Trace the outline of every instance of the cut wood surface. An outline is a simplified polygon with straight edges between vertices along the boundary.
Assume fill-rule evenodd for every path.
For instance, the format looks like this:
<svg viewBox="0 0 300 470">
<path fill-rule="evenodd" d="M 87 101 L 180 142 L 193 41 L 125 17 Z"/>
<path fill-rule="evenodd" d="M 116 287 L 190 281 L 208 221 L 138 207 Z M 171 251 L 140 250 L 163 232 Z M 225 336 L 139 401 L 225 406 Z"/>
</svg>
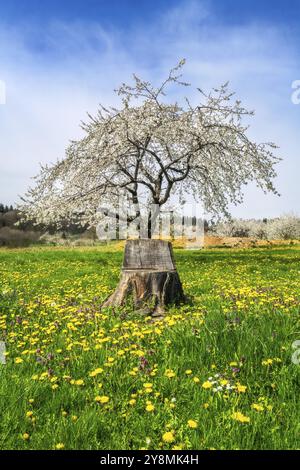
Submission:
<svg viewBox="0 0 300 470">
<path fill-rule="evenodd" d="M 144 269 L 165 271 L 176 270 L 171 243 L 162 240 L 138 239 L 136 240 L 130 240 L 126 242 L 123 264 L 123 269 L 129 270 L 133 269 L 134 270 Z"/>
</svg>

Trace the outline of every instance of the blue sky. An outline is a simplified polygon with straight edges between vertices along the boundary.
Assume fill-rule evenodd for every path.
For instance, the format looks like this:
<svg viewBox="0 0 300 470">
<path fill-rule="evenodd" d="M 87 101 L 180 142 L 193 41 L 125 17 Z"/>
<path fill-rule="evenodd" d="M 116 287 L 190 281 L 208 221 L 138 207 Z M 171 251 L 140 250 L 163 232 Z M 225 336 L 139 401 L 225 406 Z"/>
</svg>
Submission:
<svg viewBox="0 0 300 470">
<path fill-rule="evenodd" d="M 58 19 L 65 21 L 80 20 L 97 20 L 107 25 L 111 24 L 125 30 L 138 21 L 149 22 L 158 14 L 162 14 L 178 5 L 178 0 L 84 0 L 42 0 L 9 0 L 1 3 L 1 16 L 4 21 L 16 23 L 27 21 L 46 24 L 50 21 Z M 241 1 L 233 0 L 217 0 L 204 2 L 209 6 L 213 5 L 214 11 L 221 22 L 236 24 L 246 23 L 254 20 L 285 23 L 289 26 L 293 24 L 297 27 L 300 10 L 300 4 L 298 0 L 245 0 Z"/>
<path fill-rule="evenodd" d="M 6 105 L 0 105 L 0 201 L 14 204 L 30 183 L 30 177 L 37 173 L 40 162 L 50 162 L 62 157 L 69 140 L 80 136 L 79 124 L 88 111 L 95 112 L 98 103 L 118 104 L 112 90 L 122 82 L 130 81 L 131 73 L 135 72 L 155 82 L 159 82 L 179 59 L 186 57 L 185 78 L 195 86 L 189 90 L 191 100 L 197 98 L 194 90 L 197 86 L 207 89 L 230 80 L 232 88 L 249 108 L 257 110 L 249 132 L 257 141 L 275 141 L 280 147 L 280 155 L 285 158 L 278 168 L 277 185 L 282 197 L 265 196 L 253 186 L 246 189 L 244 205 L 232 209 L 233 215 L 247 217 L 274 216 L 289 212 L 299 212 L 300 187 L 298 183 L 299 165 L 298 155 L 300 146 L 299 138 L 300 108 L 291 102 L 292 82 L 300 79 L 300 2 L 295 0 L 286 1 L 188 0 L 131 1 L 127 0 L 59 0 L 14 0 L 6 1 L 0 0 L 0 80 L 6 84 Z"/>
</svg>

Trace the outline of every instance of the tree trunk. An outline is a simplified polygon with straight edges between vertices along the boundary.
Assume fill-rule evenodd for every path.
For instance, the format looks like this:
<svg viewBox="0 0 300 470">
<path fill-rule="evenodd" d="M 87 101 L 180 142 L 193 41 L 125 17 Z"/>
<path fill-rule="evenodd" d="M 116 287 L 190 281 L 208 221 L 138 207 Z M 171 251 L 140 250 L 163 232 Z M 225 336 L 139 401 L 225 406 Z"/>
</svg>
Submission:
<svg viewBox="0 0 300 470">
<path fill-rule="evenodd" d="M 171 243 L 159 240 L 141 239 L 137 240 L 128 240 L 126 243 L 121 278 L 118 286 L 112 295 L 104 302 L 103 307 L 124 305 L 128 297 L 132 296 L 135 306 L 140 309 L 144 309 L 145 313 L 160 314 L 164 312 L 166 306 L 173 304 L 179 304 L 185 300 L 181 282 L 174 261 L 172 247 Z"/>
</svg>

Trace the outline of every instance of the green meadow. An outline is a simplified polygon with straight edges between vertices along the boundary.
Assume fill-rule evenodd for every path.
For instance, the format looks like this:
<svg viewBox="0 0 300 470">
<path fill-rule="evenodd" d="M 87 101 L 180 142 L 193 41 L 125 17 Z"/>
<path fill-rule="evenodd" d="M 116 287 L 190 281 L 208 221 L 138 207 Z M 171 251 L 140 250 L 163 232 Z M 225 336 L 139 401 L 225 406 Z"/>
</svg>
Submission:
<svg viewBox="0 0 300 470">
<path fill-rule="evenodd" d="M 150 317 L 140 316 L 129 303 L 125 308 L 100 310 L 101 303 L 112 291 L 118 282 L 122 260 L 122 250 L 113 245 L 104 247 L 80 248 L 32 248 L 16 250 L 0 250 L 0 340 L 6 344 L 5 364 L 0 364 L 0 449 L 198 449 L 296 449 L 300 447 L 300 395 L 300 354 L 294 341 L 300 340 L 299 300 L 300 296 L 300 246 L 262 249 L 208 249 L 197 251 L 175 250 L 176 263 L 189 303 L 169 309 L 163 319 L 155 321 Z"/>
</svg>

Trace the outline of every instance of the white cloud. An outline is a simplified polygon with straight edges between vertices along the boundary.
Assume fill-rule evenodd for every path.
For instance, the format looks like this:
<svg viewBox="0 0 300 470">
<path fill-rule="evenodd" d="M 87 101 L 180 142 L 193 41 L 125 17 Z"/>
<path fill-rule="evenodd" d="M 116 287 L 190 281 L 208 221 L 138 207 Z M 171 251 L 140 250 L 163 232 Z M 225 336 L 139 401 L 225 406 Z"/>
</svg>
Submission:
<svg viewBox="0 0 300 470">
<path fill-rule="evenodd" d="M 278 168 L 279 175 L 278 184 L 282 197 L 265 196 L 253 187 L 247 190 L 244 204 L 233 210 L 233 214 L 246 217 L 271 216 L 290 211 L 298 212 L 300 191 L 298 183 L 298 132 L 300 108 L 291 103 L 291 83 L 298 78 L 299 61 L 293 44 L 288 42 L 283 31 L 263 24 L 249 24 L 245 26 L 228 27 L 221 22 L 204 3 L 187 1 L 161 16 L 152 19 L 151 24 L 144 23 L 125 33 L 113 29 L 105 30 L 98 22 L 52 23 L 44 30 L 28 27 L 18 30 L 0 27 L 0 79 L 6 82 L 7 104 L 0 106 L 0 200 L 6 202 L 16 202 L 18 193 L 22 195 L 30 182 L 30 177 L 38 172 L 38 162 L 50 162 L 62 157 L 68 141 L 82 135 L 79 126 L 80 120 L 85 118 L 87 111 L 94 113 L 99 102 L 106 104 L 117 103 L 112 90 L 120 83 L 129 79 L 133 71 L 158 82 L 181 57 L 187 58 L 185 79 L 196 86 L 206 89 L 229 80 L 232 86 L 246 105 L 257 112 L 250 131 L 252 136 L 258 140 L 272 140 L 280 145 L 282 154 L 285 158 Z M 193 100 L 198 96 L 190 89 Z"/>
</svg>

